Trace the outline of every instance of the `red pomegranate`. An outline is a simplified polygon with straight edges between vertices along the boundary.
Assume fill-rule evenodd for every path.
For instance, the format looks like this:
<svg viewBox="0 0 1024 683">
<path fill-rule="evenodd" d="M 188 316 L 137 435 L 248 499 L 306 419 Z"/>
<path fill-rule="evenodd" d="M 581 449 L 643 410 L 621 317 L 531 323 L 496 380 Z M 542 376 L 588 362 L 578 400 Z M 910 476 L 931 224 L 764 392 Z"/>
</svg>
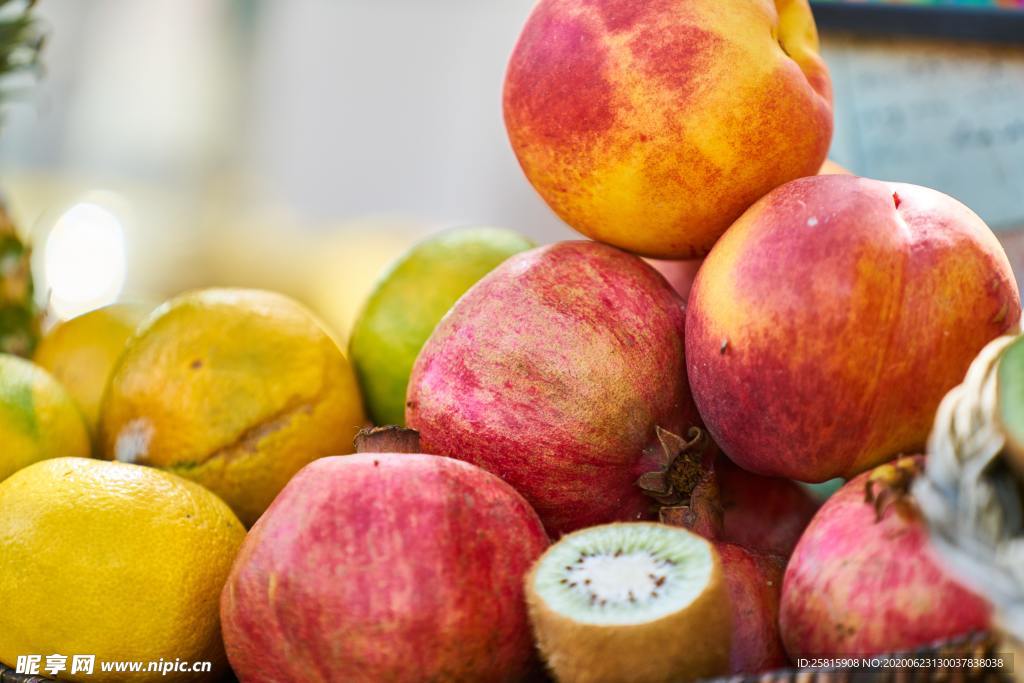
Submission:
<svg viewBox="0 0 1024 683">
<path fill-rule="evenodd" d="M 823 656 L 861 656 L 911 649 L 988 627 L 991 606 L 948 574 L 932 551 L 926 527 L 908 490 L 912 480 L 919 470 L 924 458 L 912 457 L 882 465 L 851 480 L 822 506 L 795 548 L 784 576 L 780 617 L 783 640 L 790 657 Z"/>
<path fill-rule="evenodd" d="M 287 681 L 298 683 L 327 681 L 412 683 L 426 680 L 519 681 L 532 671 L 536 660 L 523 594 L 524 574 L 549 544 L 539 519 L 524 499 L 500 479 L 467 463 L 432 455 L 367 453 L 316 460 L 295 476 L 249 533 L 222 594 L 221 610 L 224 640 L 230 661 L 239 678 L 250 683 Z"/>
<path fill-rule="evenodd" d="M 783 573 L 790 550 L 814 512 L 817 504 L 800 487 L 786 480 L 763 477 L 743 471 L 721 456 L 710 442 L 698 438 L 685 442 L 672 435 L 663 435 L 668 464 L 660 473 L 646 475 L 642 482 L 649 490 L 662 491 L 667 488 L 677 496 L 673 506 L 662 508 L 662 520 L 668 523 L 685 526 L 714 542 L 719 553 L 731 601 L 733 625 L 729 670 L 734 674 L 753 674 L 785 666 L 788 662 L 778 627 L 779 605 Z"/>
<path fill-rule="evenodd" d="M 532 504 L 553 535 L 604 522 L 644 518 L 652 514 L 651 502 L 634 483 L 653 468 L 660 451 L 656 427 L 683 435 L 699 421 L 687 384 L 684 359 L 682 302 L 666 281 L 641 259 L 600 243 L 575 241 L 546 246 L 510 258 L 471 288 L 444 318 L 422 350 L 413 369 L 407 395 L 406 424 L 419 431 L 424 451 L 465 459 L 498 475 L 515 487 Z"/>
</svg>

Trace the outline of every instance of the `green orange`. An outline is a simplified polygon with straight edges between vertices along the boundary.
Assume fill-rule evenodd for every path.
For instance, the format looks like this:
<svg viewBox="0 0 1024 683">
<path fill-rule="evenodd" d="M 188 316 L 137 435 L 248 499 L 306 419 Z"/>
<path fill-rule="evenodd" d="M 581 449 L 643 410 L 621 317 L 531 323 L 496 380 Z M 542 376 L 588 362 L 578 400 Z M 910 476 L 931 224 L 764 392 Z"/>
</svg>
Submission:
<svg viewBox="0 0 1024 683">
<path fill-rule="evenodd" d="M 86 426 L 73 400 L 59 383 L 41 367 L 15 356 L 0 353 L 0 482 L 15 472 L 40 460 L 65 456 L 89 457 L 90 447 Z"/>
<path fill-rule="evenodd" d="M 387 271 L 371 294 L 354 326 L 350 341 L 350 356 L 355 366 L 370 417 L 377 424 L 404 424 L 405 396 L 411 370 L 419 351 L 443 316 L 470 287 L 509 257 L 535 246 L 529 239 L 511 230 L 489 227 L 469 227 L 442 232 L 417 244 Z"/>
</svg>

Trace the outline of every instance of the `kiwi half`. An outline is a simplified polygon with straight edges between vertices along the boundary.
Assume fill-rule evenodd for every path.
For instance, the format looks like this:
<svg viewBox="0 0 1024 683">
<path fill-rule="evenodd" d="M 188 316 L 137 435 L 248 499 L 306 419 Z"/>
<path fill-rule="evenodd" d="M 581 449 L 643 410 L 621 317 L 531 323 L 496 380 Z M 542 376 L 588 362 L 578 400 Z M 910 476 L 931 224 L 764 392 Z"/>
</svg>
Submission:
<svg viewBox="0 0 1024 683">
<path fill-rule="evenodd" d="M 593 527 L 567 535 L 545 552 L 527 577 L 525 591 L 535 635 L 547 665 L 559 683 L 675 683 L 728 673 L 731 628 L 729 600 L 717 551 L 707 540 L 685 529 L 652 523 L 621 523 Z"/>
</svg>

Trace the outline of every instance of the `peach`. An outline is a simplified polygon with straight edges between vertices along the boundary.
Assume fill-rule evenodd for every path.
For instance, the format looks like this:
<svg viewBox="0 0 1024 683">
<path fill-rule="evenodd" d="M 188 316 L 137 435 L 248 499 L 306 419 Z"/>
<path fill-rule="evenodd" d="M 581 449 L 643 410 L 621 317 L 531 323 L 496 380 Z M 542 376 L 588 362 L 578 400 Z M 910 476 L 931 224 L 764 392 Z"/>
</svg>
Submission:
<svg viewBox="0 0 1024 683">
<path fill-rule="evenodd" d="M 825 159 L 832 132 L 831 82 L 819 53 L 816 28 L 806 0 L 541 0 L 527 21 L 509 62 L 504 91 L 504 115 L 511 144 L 527 177 L 551 208 L 572 227 L 591 238 L 649 257 L 685 260 L 706 254 L 717 239 L 755 200 L 787 181 L 817 173 Z"/>
<path fill-rule="evenodd" d="M 830 159 L 826 159 L 818 171 L 818 175 L 853 175 L 850 171 L 844 167 Z"/>
<path fill-rule="evenodd" d="M 940 399 L 961 380 L 974 356 L 992 339 L 1018 326 L 1021 312 L 1020 297 L 1009 263 L 997 239 L 980 218 L 956 200 L 928 188 L 839 175 L 801 178 L 773 191 L 748 210 L 716 245 L 699 271 L 689 299 L 685 337 L 688 374 L 695 402 L 712 437 L 735 463 L 758 474 L 818 482 L 838 476 L 850 477 L 901 452 L 922 449 Z"/>
<path fill-rule="evenodd" d="M 683 301 L 687 301 L 693 280 L 701 264 L 701 260 L 668 260 L 646 259 L 648 263 L 656 269 L 669 283 Z"/>
</svg>

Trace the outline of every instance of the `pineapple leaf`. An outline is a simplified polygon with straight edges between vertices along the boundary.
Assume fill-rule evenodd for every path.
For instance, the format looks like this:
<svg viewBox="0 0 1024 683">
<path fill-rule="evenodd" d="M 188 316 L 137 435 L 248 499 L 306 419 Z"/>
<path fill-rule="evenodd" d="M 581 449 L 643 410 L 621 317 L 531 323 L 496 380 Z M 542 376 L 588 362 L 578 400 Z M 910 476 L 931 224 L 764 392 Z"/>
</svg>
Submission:
<svg viewBox="0 0 1024 683">
<path fill-rule="evenodd" d="M 31 269 L 31 250 L 29 245 L 21 239 L 8 213 L 0 201 L 0 353 L 12 353 L 29 357 L 38 341 L 40 330 L 40 313 L 34 298 L 34 288 Z M 43 41 L 43 31 L 31 12 L 34 4 L 33 0 L 0 0 L 0 103 L 15 90 L 10 85 L 20 75 L 35 76 L 39 67 L 39 56 Z"/>
<path fill-rule="evenodd" d="M 31 13 L 35 0 L 0 0 L 0 97 L 7 95 L 10 90 L 10 77 L 19 74 L 33 74 L 38 71 L 40 63 L 39 58 L 44 40 L 44 33 L 39 23 Z"/>
</svg>

